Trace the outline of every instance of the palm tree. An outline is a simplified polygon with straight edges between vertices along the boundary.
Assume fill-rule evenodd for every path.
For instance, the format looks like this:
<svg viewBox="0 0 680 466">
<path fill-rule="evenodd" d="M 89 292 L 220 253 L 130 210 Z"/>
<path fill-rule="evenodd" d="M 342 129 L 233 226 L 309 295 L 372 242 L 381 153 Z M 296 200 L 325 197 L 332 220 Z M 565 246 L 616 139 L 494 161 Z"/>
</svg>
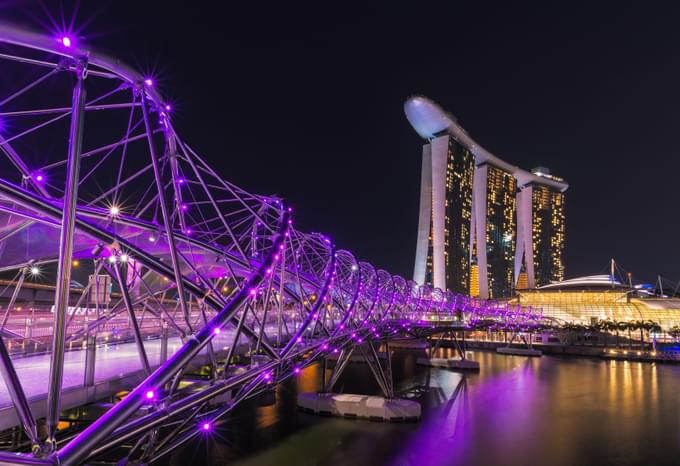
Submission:
<svg viewBox="0 0 680 466">
<path fill-rule="evenodd" d="M 619 331 L 625 331 L 629 329 L 629 324 L 630 323 L 621 321 L 622 322 L 617 322 L 617 346 L 621 345 L 620 344 L 620 342 L 618 340 L 619 335 Z"/>
<path fill-rule="evenodd" d="M 610 331 L 614 330 L 615 323 L 610 320 L 600 320 L 596 325 L 597 329 L 604 335 L 604 347 L 607 348 L 608 346 L 608 336 Z"/>
</svg>

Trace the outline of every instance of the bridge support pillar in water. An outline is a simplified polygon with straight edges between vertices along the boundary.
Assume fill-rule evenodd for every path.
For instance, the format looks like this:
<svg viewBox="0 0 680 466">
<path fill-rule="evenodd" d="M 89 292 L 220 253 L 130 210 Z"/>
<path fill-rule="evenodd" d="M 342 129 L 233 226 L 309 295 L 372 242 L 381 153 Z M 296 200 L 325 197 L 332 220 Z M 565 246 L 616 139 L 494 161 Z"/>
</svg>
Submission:
<svg viewBox="0 0 680 466">
<path fill-rule="evenodd" d="M 434 337 L 428 339 L 429 343 L 429 348 L 427 352 L 427 357 L 418 357 L 415 362 L 419 365 L 441 368 L 463 370 L 470 370 L 477 371 L 481 368 L 479 362 L 467 359 L 466 355 L 465 330 L 445 332 L 441 333 L 433 345 Z M 442 358 L 434 357 L 444 338 L 447 334 L 454 348 L 458 354 L 459 358 Z"/>
<path fill-rule="evenodd" d="M 542 356 L 542 351 L 533 348 L 531 335 L 528 341 L 525 337 L 517 334 L 518 333 L 513 333 L 510 340 L 505 347 L 500 347 L 496 348 L 496 352 L 500 354 L 538 357 Z M 522 343 L 526 346 L 512 346 L 516 338 L 519 338 L 520 344 Z"/>
<path fill-rule="evenodd" d="M 297 406 L 305 412 L 320 415 L 367 419 L 375 421 L 394 422 L 414 421 L 419 419 L 421 415 L 421 405 L 415 401 L 396 398 L 394 392 L 389 344 L 385 343 L 385 354 L 379 353 L 374 344 L 370 342 L 342 350 L 337 360 L 332 373 L 327 383 L 324 373 L 323 380 L 324 393 L 303 393 L 298 396 Z M 360 361 L 366 363 L 370 369 L 384 396 L 372 396 L 360 394 L 340 394 L 331 392 L 349 362 L 353 360 L 353 356 L 359 356 Z M 325 359 L 322 364 L 325 372 Z"/>
</svg>

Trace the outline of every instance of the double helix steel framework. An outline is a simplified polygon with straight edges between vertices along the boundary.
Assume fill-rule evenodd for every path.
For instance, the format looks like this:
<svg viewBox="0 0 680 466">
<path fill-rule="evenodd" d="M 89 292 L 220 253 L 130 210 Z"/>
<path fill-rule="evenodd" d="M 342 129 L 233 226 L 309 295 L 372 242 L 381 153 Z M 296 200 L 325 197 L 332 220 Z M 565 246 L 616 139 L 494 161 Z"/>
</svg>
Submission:
<svg viewBox="0 0 680 466">
<path fill-rule="evenodd" d="M 50 37 L 0 23 L 0 259 L 1 287 L 0 370 L 26 444 L 15 452 L 0 452 L 1 464 L 78 464 L 96 459 L 122 445 L 131 445 L 144 462 L 153 462 L 202 434 L 240 403 L 327 356 L 366 343 L 378 344 L 391 338 L 417 337 L 480 319 L 494 320 L 495 325 L 522 328 L 541 318 L 529 309 L 496 305 L 417 284 L 356 259 L 351 252 L 339 249 L 324 234 L 300 232 L 294 228 L 292 210 L 281 198 L 252 194 L 223 179 L 173 128 L 171 105 L 164 100 L 153 80 L 115 60 L 81 45 L 73 37 Z M 129 342 L 135 353 L 134 370 L 142 374 L 132 390 L 81 431 L 60 433 L 60 412 L 69 406 L 70 385 L 65 387 L 71 354 L 86 353 L 82 386 L 97 389 L 96 345 Z M 44 347 L 46 389 L 30 395 L 17 366 L 18 359 L 35 356 Z M 182 374 L 197 361 L 212 368 L 208 383 L 183 387 Z M 31 309 L 31 318 L 18 326 L 16 318 Z M 251 356 L 249 364 L 236 363 L 245 351 Z"/>
</svg>

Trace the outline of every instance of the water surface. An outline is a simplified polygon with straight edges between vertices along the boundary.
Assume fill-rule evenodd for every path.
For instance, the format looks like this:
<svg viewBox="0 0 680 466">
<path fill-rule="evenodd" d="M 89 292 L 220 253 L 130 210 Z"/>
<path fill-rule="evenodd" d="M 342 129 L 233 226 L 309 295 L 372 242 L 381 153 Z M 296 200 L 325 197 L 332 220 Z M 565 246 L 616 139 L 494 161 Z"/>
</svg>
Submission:
<svg viewBox="0 0 680 466">
<path fill-rule="evenodd" d="M 279 385 L 271 399 L 252 400 L 239 407 L 225 426 L 167 459 L 168 464 L 260 466 L 269 465 L 321 466 L 500 465 L 680 465 L 680 366 L 546 356 L 539 358 L 500 355 L 482 351 L 471 353 L 471 358 L 480 362 L 481 372 L 463 375 L 451 371 L 415 366 L 415 353 L 403 352 L 396 353 L 393 362 L 396 385 L 401 396 L 419 400 L 423 406 L 423 419 L 418 423 L 395 424 L 318 417 L 297 412 L 295 402 L 296 392 L 320 390 L 320 366 L 309 367 L 298 379 Z M 379 393 L 368 368 L 360 364 L 349 366 L 337 388 L 350 393 Z"/>
</svg>

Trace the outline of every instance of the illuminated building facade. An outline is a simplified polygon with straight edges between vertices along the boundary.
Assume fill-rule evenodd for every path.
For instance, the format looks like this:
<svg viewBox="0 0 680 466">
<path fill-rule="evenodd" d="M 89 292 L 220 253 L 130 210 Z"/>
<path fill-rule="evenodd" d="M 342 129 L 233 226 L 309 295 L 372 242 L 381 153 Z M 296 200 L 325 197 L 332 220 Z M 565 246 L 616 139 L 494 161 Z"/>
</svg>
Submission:
<svg viewBox="0 0 680 466">
<path fill-rule="evenodd" d="M 470 259 L 472 204 L 472 190 L 474 171 L 474 158 L 470 152 L 449 135 L 445 134 L 434 138 L 423 149 L 423 171 L 421 177 L 421 191 L 418 245 L 416 261 L 419 265 L 414 278 L 420 283 L 428 283 L 442 289 L 447 289 L 467 295 L 470 285 Z"/>
<path fill-rule="evenodd" d="M 564 194 L 569 185 L 551 173 L 543 167 L 529 172 L 507 163 L 479 146 L 456 121 L 433 102 L 423 97 L 412 97 L 405 104 L 406 116 L 414 128 L 427 142 L 423 147 L 420 211 L 414 278 L 416 282 L 484 298 L 501 298 L 509 296 L 518 288 L 528 289 L 564 278 L 563 254 L 565 233 Z"/>
<path fill-rule="evenodd" d="M 473 226 L 475 233 L 473 237 L 474 249 L 479 270 L 486 270 L 487 274 L 478 274 L 480 295 L 491 298 L 510 296 L 514 287 L 514 272 L 516 233 L 516 201 L 517 181 L 511 173 L 488 163 L 483 163 L 475 168 L 474 190 L 475 192 Z"/>
<path fill-rule="evenodd" d="M 636 287 L 632 288 L 607 275 L 597 275 L 575 278 L 553 283 L 530 290 L 520 290 L 509 302 L 524 306 L 542 309 L 543 316 L 561 321 L 589 325 L 601 320 L 609 320 L 617 322 L 649 320 L 659 323 L 664 330 L 680 325 L 680 299 L 652 296 L 648 296 Z"/>
<path fill-rule="evenodd" d="M 517 251 L 532 258 L 531 262 L 526 261 L 526 266 L 528 282 L 534 287 L 564 280 L 563 250 L 565 234 L 564 193 L 547 186 L 533 183 L 523 186 L 518 194 L 518 202 L 526 205 L 525 210 L 531 212 L 531 216 L 526 215 L 520 220 L 521 226 L 518 230 L 521 237 L 522 249 Z"/>
</svg>

